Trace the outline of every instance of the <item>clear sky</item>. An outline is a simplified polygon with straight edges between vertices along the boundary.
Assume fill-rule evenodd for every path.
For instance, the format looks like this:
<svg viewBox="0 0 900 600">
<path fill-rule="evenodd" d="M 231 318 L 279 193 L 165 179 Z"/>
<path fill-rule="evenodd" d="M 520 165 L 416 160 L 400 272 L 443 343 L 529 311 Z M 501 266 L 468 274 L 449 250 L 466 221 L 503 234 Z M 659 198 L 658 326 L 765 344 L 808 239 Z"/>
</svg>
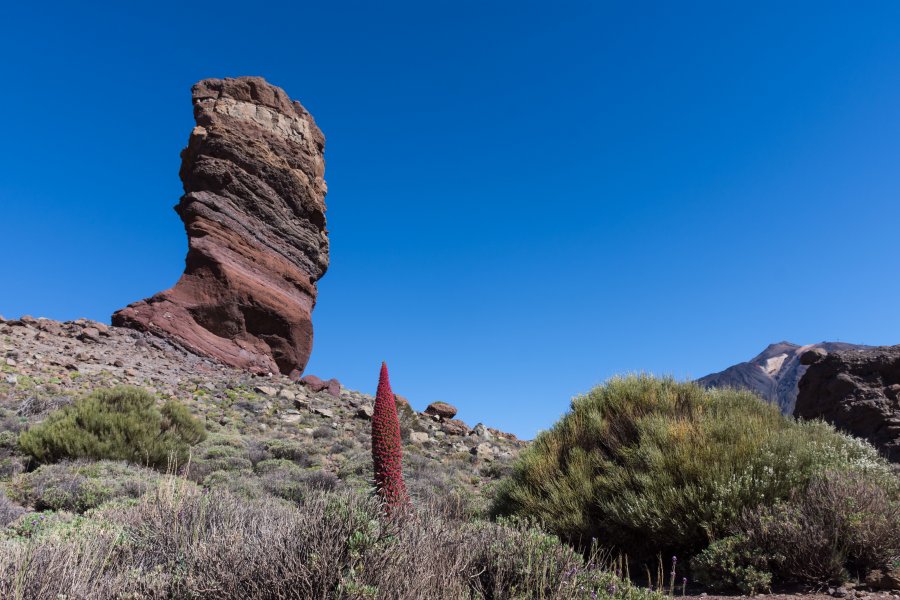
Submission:
<svg viewBox="0 0 900 600">
<path fill-rule="evenodd" d="M 6 3 L 0 23 L 0 126 L 0 314 L 107 320 L 114 310 L 173 285 L 182 271 L 187 238 L 172 207 L 180 197 L 179 154 L 193 126 L 189 87 L 200 78 L 261 74 L 310 109 L 327 138 L 328 223 L 331 234 L 331 269 L 320 283 L 313 355 L 307 371 L 374 394 L 380 361 L 387 360 L 395 389 L 421 410 L 434 399 L 452 402 L 471 426 L 480 421 L 528 437 L 557 420 L 573 396 L 617 373 L 641 371 L 695 378 L 751 357 L 771 342 L 837 340 L 873 344 L 900 343 L 898 249 L 900 226 L 900 2 L 469 2 L 220 2 Z"/>
</svg>

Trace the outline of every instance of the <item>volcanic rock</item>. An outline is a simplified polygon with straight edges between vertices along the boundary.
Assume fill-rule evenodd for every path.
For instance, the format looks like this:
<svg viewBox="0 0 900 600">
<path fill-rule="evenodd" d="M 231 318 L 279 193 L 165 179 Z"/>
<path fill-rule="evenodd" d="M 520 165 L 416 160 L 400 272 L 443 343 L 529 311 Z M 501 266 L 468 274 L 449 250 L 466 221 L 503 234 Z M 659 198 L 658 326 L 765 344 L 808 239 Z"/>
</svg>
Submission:
<svg viewBox="0 0 900 600">
<path fill-rule="evenodd" d="M 439 417 L 442 419 L 452 419 L 458 412 L 457 408 L 445 402 L 433 402 L 424 410 L 425 414 Z"/>
<path fill-rule="evenodd" d="M 820 351 L 824 353 L 841 350 L 864 349 L 869 347 L 838 342 L 825 342 L 802 346 L 785 341 L 768 345 L 764 351 L 749 361 L 734 365 L 720 372 L 711 374 L 696 380 L 701 385 L 708 388 L 734 388 L 752 391 L 765 400 L 778 405 L 783 414 L 789 415 L 793 413 L 796 400 L 798 383 L 806 371 L 807 365 L 801 361 L 801 356 L 811 351 Z"/>
<path fill-rule="evenodd" d="M 458 419 L 452 419 L 452 418 L 444 421 L 441 425 L 441 430 L 445 433 L 450 435 L 465 436 L 469 434 L 470 430 L 466 424 L 466 423 Z"/>
<path fill-rule="evenodd" d="M 824 419 L 842 431 L 867 440 L 880 450 L 893 462 L 900 462 L 900 403 L 897 392 L 900 381 L 900 345 L 860 350 L 830 352 L 809 367 L 800 382 L 794 416 L 807 419 Z"/>
<path fill-rule="evenodd" d="M 309 359 L 313 338 L 311 315 L 317 296 L 316 282 L 327 270 L 329 258 L 325 216 L 324 137 L 309 113 L 282 90 L 257 77 L 200 80 L 192 89 L 196 125 L 182 154 L 181 177 L 185 192 L 175 209 L 184 223 L 189 246 L 184 273 L 174 287 L 114 313 L 113 324 L 151 332 L 191 351 L 255 373 L 301 373 Z"/>
<path fill-rule="evenodd" d="M 305 375 L 298 381 L 314 393 L 325 391 L 334 397 L 339 398 L 340 396 L 340 382 L 336 379 L 323 380 L 315 375 Z"/>
</svg>

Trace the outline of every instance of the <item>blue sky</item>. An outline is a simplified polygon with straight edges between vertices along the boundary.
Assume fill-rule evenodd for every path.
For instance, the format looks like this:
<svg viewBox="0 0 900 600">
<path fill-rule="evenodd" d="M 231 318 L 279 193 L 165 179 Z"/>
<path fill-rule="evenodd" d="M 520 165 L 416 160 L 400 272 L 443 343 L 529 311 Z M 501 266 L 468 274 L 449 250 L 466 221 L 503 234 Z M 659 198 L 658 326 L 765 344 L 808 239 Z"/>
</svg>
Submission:
<svg viewBox="0 0 900 600">
<path fill-rule="evenodd" d="M 262 75 L 308 107 L 325 133 L 332 267 L 320 284 L 314 351 L 308 371 L 374 394 L 381 359 L 389 363 L 394 387 L 420 409 L 433 400 L 452 402 L 470 425 L 479 421 L 529 437 L 566 411 L 571 397 L 617 373 L 640 371 L 694 378 L 752 357 L 770 342 L 837 340 L 872 344 L 899 344 L 897 243 L 900 214 L 900 4 L 893 2 L 401 2 L 233 3 L 219 3 L 11 4 L 0 24 L 2 64 L 0 175 L 0 314 L 107 320 L 114 310 L 173 285 L 182 270 L 187 238 L 172 207 L 180 197 L 179 155 L 192 126 L 189 86 L 203 77 Z"/>
</svg>

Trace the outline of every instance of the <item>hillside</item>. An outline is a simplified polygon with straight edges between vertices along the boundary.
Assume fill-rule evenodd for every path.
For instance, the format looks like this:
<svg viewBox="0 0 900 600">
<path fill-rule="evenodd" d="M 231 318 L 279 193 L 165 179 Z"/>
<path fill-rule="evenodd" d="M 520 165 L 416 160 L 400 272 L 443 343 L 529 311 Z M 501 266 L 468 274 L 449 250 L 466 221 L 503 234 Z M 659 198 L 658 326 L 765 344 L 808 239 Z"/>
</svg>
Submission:
<svg viewBox="0 0 900 600">
<path fill-rule="evenodd" d="M 318 392 L 283 375 L 256 376 L 195 355 L 151 334 L 84 320 L 64 322 L 24 317 L 0 323 L 0 417 L 4 434 L 0 451 L 0 476 L 7 478 L 23 472 L 27 463 L 15 448 L 16 433 L 44 418 L 47 414 L 98 388 L 123 384 L 143 387 L 162 399 L 177 398 L 204 421 L 210 437 L 194 449 L 188 477 L 211 489 L 224 488 L 251 498 L 273 492 L 272 472 L 261 473 L 259 464 L 284 458 L 282 479 L 294 475 L 321 480 L 331 486 L 368 487 L 371 474 L 369 419 L 373 396 L 341 387 L 337 398 L 324 389 Z M 525 443 L 508 434 L 478 424 L 472 429 L 459 419 L 446 420 L 417 411 L 399 397 L 406 477 L 413 497 L 455 498 L 480 505 Z"/>
</svg>

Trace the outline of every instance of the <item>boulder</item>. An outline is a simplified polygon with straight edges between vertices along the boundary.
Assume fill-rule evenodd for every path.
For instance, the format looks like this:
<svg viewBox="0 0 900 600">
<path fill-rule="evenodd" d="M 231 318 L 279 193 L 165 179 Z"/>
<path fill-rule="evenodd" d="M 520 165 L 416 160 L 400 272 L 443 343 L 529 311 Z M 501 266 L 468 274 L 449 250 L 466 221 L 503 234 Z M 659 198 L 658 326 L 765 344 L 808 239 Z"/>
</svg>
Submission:
<svg viewBox="0 0 900 600">
<path fill-rule="evenodd" d="M 465 436 L 469 434 L 469 429 L 465 422 L 457 419 L 447 419 L 442 423 L 441 428 L 442 431 L 450 435 Z"/>
<path fill-rule="evenodd" d="M 374 413 L 373 407 L 369 405 L 361 405 L 357 410 L 354 415 L 358 418 L 369 420 L 371 419 Z"/>
<path fill-rule="evenodd" d="M 113 316 L 113 324 L 153 333 L 191 351 L 258 374 L 303 372 L 310 354 L 313 337 L 311 315 L 317 296 L 316 283 L 328 269 L 329 249 L 325 218 L 324 137 L 309 113 L 282 90 L 257 77 L 206 79 L 192 86 L 195 126 L 182 153 L 181 177 L 185 192 L 176 208 L 188 235 L 188 251 L 183 275 L 173 288 L 119 310 Z"/>
<path fill-rule="evenodd" d="M 313 409 L 313 412 L 319 415 L 330 419 L 334 418 L 334 414 L 332 410 L 321 407 L 317 407 Z"/>
<path fill-rule="evenodd" d="M 470 452 L 479 459 L 486 460 L 493 460 L 494 456 L 494 449 L 490 444 L 485 442 L 486 443 L 481 443 L 476 446 L 472 448 Z"/>
<path fill-rule="evenodd" d="M 823 419 L 842 431 L 869 441 L 893 462 L 900 462 L 900 401 L 898 397 L 900 382 L 900 346 L 874 348 L 869 350 L 853 350 L 829 352 L 810 365 L 800 382 L 794 416 L 806 419 Z"/>
<path fill-rule="evenodd" d="M 429 434 L 426 432 L 410 432 L 410 441 L 414 443 L 418 443 L 419 444 L 427 442 L 429 439 Z"/>
<path fill-rule="evenodd" d="M 334 397 L 339 398 L 341 385 L 339 381 L 333 378 L 326 381 L 314 375 L 306 375 L 299 379 L 299 384 L 303 385 L 313 393 L 317 393 L 322 391 L 326 391 Z"/>
<path fill-rule="evenodd" d="M 478 423 L 472 430 L 472 435 L 486 440 L 490 440 L 494 437 L 482 423 Z"/>
<path fill-rule="evenodd" d="M 424 410 L 425 414 L 432 416 L 436 416 L 442 419 L 452 419 L 458 412 L 457 408 L 445 402 L 433 402 Z"/>
</svg>

